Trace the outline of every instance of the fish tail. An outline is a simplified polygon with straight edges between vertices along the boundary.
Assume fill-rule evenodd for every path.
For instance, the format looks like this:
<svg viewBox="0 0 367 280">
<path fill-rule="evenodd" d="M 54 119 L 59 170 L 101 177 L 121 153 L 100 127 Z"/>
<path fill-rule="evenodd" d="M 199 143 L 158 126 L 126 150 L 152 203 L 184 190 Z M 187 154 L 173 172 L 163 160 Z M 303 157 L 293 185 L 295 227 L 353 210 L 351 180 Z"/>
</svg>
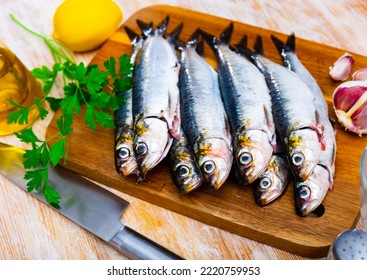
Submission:
<svg viewBox="0 0 367 280">
<path fill-rule="evenodd" d="M 187 43 L 188 46 L 196 46 L 198 45 L 201 32 L 200 28 L 197 28 L 190 37 Z"/>
<path fill-rule="evenodd" d="M 215 51 L 220 42 L 215 36 L 202 30 L 203 29 L 199 29 L 202 37 L 213 50 Z"/>
<path fill-rule="evenodd" d="M 232 21 L 224 30 L 220 36 L 220 39 L 221 43 L 228 45 L 229 45 L 232 35 L 234 27 L 234 25 Z"/>
<path fill-rule="evenodd" d="M 283 41 L 274 35 L 271 35 L 271 38 L 275 46 L 280 54 L 282 54 L 283 51 L 286 51 L 295 52 L 295 34 L 293 33 L 290 35 L 289 35 L 286 42 Z"/>
<path fill-rule="evenodd" d="M 163 35 L 167 29 L 167 28 L 169 21 L 169 16 L 167 15 L 156 28 L 155 30 L 155 34 L 159 35 Z"/>
<path fill-rule="evenodd" d="M 204 40 L 199 40 L 199 42 L 198 42 L 196 47 L 196 51 L 200 56 L 204 57 Z"/>
<path fill-rule="evenodd" d="M 179 37 L 182 31 L 183 27 L 183 23 L 180 23 L 172 32 L 168 34 L 167 39 L 169 42 L 174 44 L 178 47 L 177 45 L 179 45 L 183 43 L 177 39 L 179 38 Z M 178 44 L 176 44 L 177 42 Z"/>
<path fill-rule="evenodd" d="M 129 28 L 129 27 L 126 26 L 124 27 L 127 34 L 130 40 L 132 45 L 135 45 L 139 39 L 140 36 L 136 32 Z"/>
<path fill-rule="evenodd" d="M 136 21 L 138 25 L 142 32 L 142 36 L 144 40 L 145 39 L 150 36 L 153 35 L 153 26 L 152 22 L 148 23 L 147 23 L 143 21 L 138 19 L 137 21 Z"/>
<path fill-rule="evenodd" d="M 242 55 L 251 59 L 255 53 L 254 51 L 249 49 L 247 43 L 248 45 L 248 39 L 247 35 L 244 35 L 237 44 L 234 45 L 230 48 L 234 51 Z"/>
<path fill-rule="evenodd" d="M 264 55 L 263 44 L 262 38 L 259 34 L 256 38 L 256 40 L 254 46 L 254 50 L 256 54 L 259 54 Z"/>
</svg>

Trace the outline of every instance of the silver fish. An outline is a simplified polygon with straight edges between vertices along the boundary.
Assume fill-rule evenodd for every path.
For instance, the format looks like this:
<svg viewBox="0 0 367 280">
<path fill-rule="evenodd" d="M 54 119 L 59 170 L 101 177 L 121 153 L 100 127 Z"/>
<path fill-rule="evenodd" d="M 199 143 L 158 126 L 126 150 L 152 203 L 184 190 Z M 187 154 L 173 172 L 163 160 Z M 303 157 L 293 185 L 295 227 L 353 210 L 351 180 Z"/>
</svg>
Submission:
<svg viewBox="0 0 367 280">
<path fill-rule="evenodd" d="M 264 57 L 262 49 L 262 41 L 260 35 L 255 45 L 255 52 L 250 51 L 239 44 L 237 47 L 238 51 L 250 57 L 254 63 L 264 75 L 271 94 L 273 114 L 277 131 L 287 147 L 287 155 L 294 174 L 303 181 L 307 179 L 313 171 L 318 162 L 321 150 L 325 148 L 325 143 L 323 139 L 323 129 L 318 116 L 314 102 L 314 96 L 309 88 L 297 74 L 274 62 Z"/>
<path fill-rule="evenodd" d="M 220 188 L 227 178 L 230 172 L 233 160 L 232 151 L 231 138 L 229 126 L 220 93 L 218 81 L 218 76 L 216 72 L 203 57 L 198 54 L 196 50 L 197 44 L 197 36 L 198 32 L 194 32 L 191 40 L 184 47 L 180 47 L 181 54 L 180 87 L 180 94 L 182 125 L 183 130 L 194 153 L 205 180 L 205 182 L 216 189 Z"/>
<path fill-rule="evenodd" d="M 190 147 L 184 134 L 183 130 L 181 130 L 180 136 L 179 140 L 174 139 L 169 154 L 169 164 L 172 178 L 178 189 L 183 193 L 188 193 L 196 189 L 203 184 L 204 180 L 193 153 Z"/>
<path fill-rule="evenodd" d="M 244 185 L 254 182 L 264 171 L 270 162 L 276 142 L 275 135 L 275 127 L 272 114 L 271 100 L 268 88 L 263 75 L 254 64 L 244 57 L 230 49 L 229 44 L 233 29 L 233 22 L 224 30 L 219 39 L 209 34 L 202 31 L 203 36 L 214 51 L 216 55 L 218 63 L 218 71 L 220 88 L 223 101 L 231 128 L 234 154 L 234 161 L 236 165 L 237 176 L 241 184 Z"/>
<path fill-rule="evenodd" d="M 155 167 L 167 154 L 171 146 L 173 138 L 179 138 L 180 126 L 180 118 L 179 95 L 178 85 L 179 63 L 172 40 L 181 32 L 182 25 L 169 35 L 167 39 L 162 36 L 166 29 L 169 19 L 168 17 L 153 31 L 151 26 L 139 21 L 138 23 L 143 32 L 144 38 L 142 46 L 137 53 L 133 76 L 133 106 L 134 128 L 134 149 L 136 154 L 139 171 L 139 176 L 138 181 L 143 180 L 147 172 Z"/>
<path fill-rule="evenodd" d="M 115 152 L 115 167 L 117 172 L 127 176 L 131 174 L 138 174 L 138 167 L 133 147 L 134 130 L 133 125 L 132 98 L 132 89 L 124 92 L 115 93 L 124 99 L 124 103 L 119 109 L 114 112 L 115 127 L 115 144 L 114 148 Z M 129 35 L 130 39 L 133 46 L 133 50 L 130 59 L 131 64 L 134 64 L 137 52 L 142 47 L 142 41 L 139 35 L 135 33 L 131 30 L 125 26 L 126 31 Z"/>
<path fill-rule="evenodd" d="M 293 34 L 288 37 L 286 44 L 273 35 L 272 39 L 282 57 L 285 66 L 290 70 L 298 74 L 305 82 L 309 87 L 314 95 L 316 108 L 320 118 L 320 122 L 324 128 L 324 137 L 326 145 L 326 149 L 321 151 L 318 163 L 315 169 L 308 179 L 304 181 L 295 181 L 295 197 L 296 211 L 300 216 L 304 216 L 308 215 L 321 205 L 327 193 L 328 189 L 333 190 L 335 172 L 336 142 L 335 131 L 329 119 L 328 110 L 328 106 L 321 90 L 317 82 L 311 74 L 299 59 L 295 51 L 295 37 Z"/>
<path fill-rule="evenodd" d="M 286 157 L 284 149 L 278 141 L 277 146 L 277 151 L 272 155 L 271 160 L 265 171 L 264 171 L 256 182 L 255 187 L 255 202 L 260 206 L 265 206 L 279 198 L 283 194 L 287 188 L 291 178 L 291 172 Z"/>
</svg>

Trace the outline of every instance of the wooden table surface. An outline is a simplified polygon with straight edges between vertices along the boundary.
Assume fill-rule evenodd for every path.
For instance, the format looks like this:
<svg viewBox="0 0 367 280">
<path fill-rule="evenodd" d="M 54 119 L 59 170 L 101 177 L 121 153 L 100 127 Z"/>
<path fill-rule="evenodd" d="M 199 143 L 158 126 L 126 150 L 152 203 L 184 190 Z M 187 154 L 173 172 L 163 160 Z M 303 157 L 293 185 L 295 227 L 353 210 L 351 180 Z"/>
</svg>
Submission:
<svg viewBox="0 0 367 280">
<path fill-rule="evenodd" d="M 211 1 L 200 0 L 170 1 L 143 0 L 137 1 L 127 1 L 115 0 L 123 10 L 124 20 L 143 7 L 158 4 L 169 4 L 195 10 L 281 32 L 287 34 L 293 32 L 299 37 L 367 56 L 366 42 L 367 26 L 367 7 L 363 0 L 321 0 L 297 1 L 285 0 L 278 2 L 268 0 L 255 0 L 239 1 L 233 0 Z M 2 176 L 0 176 L 0 259 L 125 259 L 127 258 L 93 235 L 57 213 L 49 207 L 39 202 Z M 122 193 L 118 193 L 131 204 L 121 218 L 124 223 L 187 259 L 305 259 L 305 258 L 241 237 L 172 212 Z M 24 31 L 11 20 L 8 14 L 12 12 L 30 27 L 45 34 L 51 34 L 53 13 L 62 0 L 37 0 L 33 1 L 21 0 L 1 0 L 0 19 L 0 38 L 24 63 L 30 69 L 44 65 L 52 65 L 53 61 L 48 49 L 41 40 Z M 52 116 L 38 122 L 34 126 L 37 135 L 44 135 Z M 75 54 L 77 61 L 90 62 L 98 50 L 81 54 Z M 14 136 L 0 137 L 0 142 L 7 143 L 24 147 Z M 355 228 L 362 229 L 360 221 Z M 58 95 L 56 88 L 52 93 Z M 360 141 L 366 141 L 364 136 Z"/>
</svg>

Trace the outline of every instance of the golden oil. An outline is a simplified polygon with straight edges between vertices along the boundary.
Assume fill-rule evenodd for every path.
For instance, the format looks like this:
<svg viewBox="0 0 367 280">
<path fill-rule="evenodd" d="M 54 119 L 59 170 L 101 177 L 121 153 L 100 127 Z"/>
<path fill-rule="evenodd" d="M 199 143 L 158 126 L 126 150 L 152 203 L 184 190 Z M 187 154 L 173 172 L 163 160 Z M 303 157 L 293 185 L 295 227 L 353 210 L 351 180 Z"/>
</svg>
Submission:
<svg viewBox="0 0 367 280">
<path fill-rule="evenodd" d="M 0 41 L 0 135 L 6 135 L 14 133 L 12 132 L 17 132 L 31 125 L 33 121 L 37 119 L 39 114 L 36 108 L 31 109 L 29 113 L 28 124 L 18 125 L 20 124 L 7 124 L 7 120 L 9 113 L 19 109 L 15 107 L 7 100 L 10 99 L 20 104 L 25 107 L 29 107 L 34 104 L 34 98 L 37 97 L 42 98 L 43 94 L 40 83 L 36 80 L 32 74 L 18 58 L 5 46 Z"/>
</svg>

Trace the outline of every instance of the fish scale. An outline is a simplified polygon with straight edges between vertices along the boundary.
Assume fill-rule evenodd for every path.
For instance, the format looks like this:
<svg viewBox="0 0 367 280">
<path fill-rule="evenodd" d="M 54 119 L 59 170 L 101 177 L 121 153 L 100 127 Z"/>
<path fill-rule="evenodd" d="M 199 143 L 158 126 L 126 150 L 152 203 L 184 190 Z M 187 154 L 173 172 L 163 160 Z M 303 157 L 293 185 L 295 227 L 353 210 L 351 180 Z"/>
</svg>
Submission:
<svg viewBox="0 0 367 280">
<path fill-rule="evenodd" d="M 235 173 L 240 184 L 245 185 L 249 184 L 255 181 L 265 169 L 269 163 L 275 146 L 275 128 L 272 113 L 269 91 L 262 73 L 247 59 L 230 49 L 229 43 L 233 30 L 233 23 L 230 23 L 228 27 L 220 35 L 219 39 L 212 35 L 203 31 L 201 32 L 204 38 L 216 54 L 220 89 L 226 113 L 230 124 L 234 151 Z"/>
<path fill-rule="evenodd" d="M 301 216 L 307 216 L 321 205 L 327 193 L 328 189 L 333 189 L 335 170 L 336 144 L 335 131 L 329 119 L 328 112 L 328 106 L 321 89 L 315 79 L 299 59 L 295 51 L 295 36 L 293 34 L 288 37 L 286 44 L 273 35 L 272 39 L 280 54 L 285 68 L 297 74 L 305 83 L 310 89 L 314 97 L 315 106 L 319 116 L 320 122 L 324 128 L 324 137 L 326 145 L 325 150 L 321 151 L 319 159 L 314 171 L 307 180 L 303 181 L 295 180 L 295 200 L 296 212 Z"/>
<path fill-rule="evenodd" d="M 236 46 L 238 51 L 244 55 L 250 58 L 253 62 L 264 75 L 268 86 L 270 90 L 274 118 L 277 132 L 286 146 L 286 153 L 294 175 L 302 181 L 306 180 L 311 174 L 317 165 L 320 155 L 321 150 L 325 148 L 325 143 L 323 139 L 323 129 L 319 121 L 312 92 L 302 79 L 295 73 L 289 70 L 283 66 L 268 59 L 262 54 L 262 42 L 261 37 L 258 37 L 255 46 L 255 52 L 248 50 L 247 47 L 240 44 Z"/>
<path fill-rule="evenodd" d="M 167 38 L 163 38 L 163 34 L 167 28 L 169 17 L 166 17 L 158 27 L 153 31 L 152 25 L 138 20 L 137 22 L 143 33 L 143 43 L 137 54 L 133 74 L 133 107 L 134 129 L 134 149 L 136 156 L 139 172 L 138 181 L 144 180 L 147 173 L 163 160 L 167 154 L 172 144 L 173 138 L 178 138 L 180 133 L 180 116 L 178 83 L 179 65 L 178 58 L 174 46 L 172 42 L 182 29 L 182 25 L 179 25 Z"/>
<path fill-rule="evenodd" d="M 193 151 L 204 178 L 208 184 L 216 189 L 220 188 L 227 178 L 230 172 L 232 164 L 232 147 L 229 126 L 220 93 L 217 74 L 213 68 L 195 50 L 196 45 L 191 42 L 188 46 L 179 48 L 181 52 L 180 87 L 180 95 L 181 109 L 182 127 L 187 137 L 189 144 Z"/>
</svg>

